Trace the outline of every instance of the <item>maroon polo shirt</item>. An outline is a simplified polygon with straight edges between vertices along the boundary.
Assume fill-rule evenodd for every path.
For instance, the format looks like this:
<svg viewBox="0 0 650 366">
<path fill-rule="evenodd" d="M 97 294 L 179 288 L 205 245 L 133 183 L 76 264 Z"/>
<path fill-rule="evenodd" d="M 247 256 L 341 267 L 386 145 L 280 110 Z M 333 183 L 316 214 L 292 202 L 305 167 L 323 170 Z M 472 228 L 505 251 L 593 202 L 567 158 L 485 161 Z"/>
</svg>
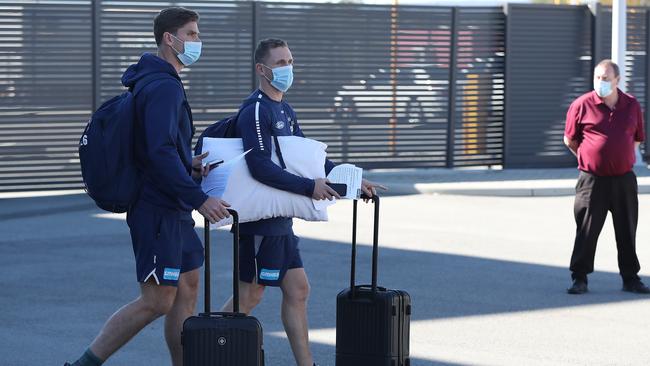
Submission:
<svg viewBox="0 0 650 366">
<path fill-rule="evenodd" d="M 584 94 L 572 103 L 567 113 L 564 135 L 568 138 L 579 142 L 578 153 L 578 169 L 599 176 L 619 176 L 631 171 L 635 161 L 634 141 L 642 142 L 645 138 L 643 123 L 643 115 L 638 101 L 630 95 L 623 93 L 619 88 L 618 93 L 619 97 L 614 109 L 610 109 L 594 91 Z"/>
</svg>

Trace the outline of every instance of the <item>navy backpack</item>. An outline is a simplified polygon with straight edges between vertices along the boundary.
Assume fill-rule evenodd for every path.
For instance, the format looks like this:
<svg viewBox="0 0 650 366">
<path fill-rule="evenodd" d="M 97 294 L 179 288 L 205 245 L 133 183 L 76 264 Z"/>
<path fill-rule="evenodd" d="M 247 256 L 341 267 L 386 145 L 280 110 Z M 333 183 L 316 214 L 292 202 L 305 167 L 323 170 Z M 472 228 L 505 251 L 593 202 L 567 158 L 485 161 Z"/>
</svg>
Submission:
<svg viewBox="0 0 650 366">
<path fill-rule="evenodd" d="M 203 137 L 220 138 L 236 138 L 236 123 L 240 113 L 247 106 L 255 102 L 255 100 L 250 100 L 244 102 L 240 107 L 237 113 L 235 114 L 220 120 L 211 125 L 204 130 L 199 137 L 194 151 L 195 155 L 199 155 L 202 153 Z"/>
<path fill-rule="evenodd" d="M 262 100 L 253 99 L 249 99 L 240 106 L 238 112 L 235 114 L 218 121 L 206 128 L 199 137 L 194 151 L 195 155 L 199 155 L 202 153 L 203 139 L 204 137 L 217 138 L 237 138 L 236 129 L 237 120 L 240 114 L 248 105 L 253 104 Z M 276 148 L 276 155 L 277 153 L 282 169 L 287 169 L 282 155 L 277 137 L 272 131 L 272 133 Z"/>
<path fill-rule="evenodd" d="M 141 184 L 140 174 L 134 158 L 134 132 L 136 120 L 135 99 L 138 93 L 149 83 L 153 81 L 166 78 L 173 79 L 169 74 L 157 73 L 148 75 L 137 81 L 135 87 L 103 103 L 93 114 L 85 128 L 79 143 L 79 153 L 82 176 L 86 191 L 89 195 L 101 209 L 116 213 L 126 212 L 137 197 Z"/>
</svg>

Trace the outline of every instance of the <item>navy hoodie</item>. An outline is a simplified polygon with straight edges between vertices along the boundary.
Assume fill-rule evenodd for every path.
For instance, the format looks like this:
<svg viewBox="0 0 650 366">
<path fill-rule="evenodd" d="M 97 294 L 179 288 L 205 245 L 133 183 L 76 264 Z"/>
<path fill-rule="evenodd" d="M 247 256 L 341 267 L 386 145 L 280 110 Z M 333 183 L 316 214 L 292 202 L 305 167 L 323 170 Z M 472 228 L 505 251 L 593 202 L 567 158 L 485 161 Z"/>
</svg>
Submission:
<svg viewBox="0 0 650 366">
<path fill-rule="evenodd" d="M 136 97 L 135 159 L 142 172 L 143 183 L 139 198 L 152 204 L 170 209 L 184 211 L 189 214 L 191 210 L 199 208 L 208 198 L 199 185 L 191 177 L 192 150 L 191 143 L 194 133 L 190 107 L 187 102 L 181 80 L 173 66 L 166 61 L 152 54 L 144 54 L 137 64 L 131 65 L 122 76 L 122 85 L 132 89 L 138 81 L 148 75 L 155 73 L 160 75 L 160 79 L 149 82 Z"/>
<path fill-rule="evenodd" d="M 236 136 L 242 138 L 244 151 L 252 149 L 246 156 L 246 161 L 251 175 L 257 180 L 269 186 L 308 197 L 312 196 L 315 184 L 314 180 L 297 176 L 284 170 L 271 160 L 272 136 L 296 136 L 305 137 L 297 121 L 294 110 L 286 101 L 276 102 L 258 89 L 246 99 L 236 124 Z M 292 234 L 292 219 L 280 217 L 240 224 L 240 233 L 249 235 L 282 236 Z M 330 172 L 335 165 L 331 161 L 326 160 L 325 167 L 326 173 Z"/>
</svg>

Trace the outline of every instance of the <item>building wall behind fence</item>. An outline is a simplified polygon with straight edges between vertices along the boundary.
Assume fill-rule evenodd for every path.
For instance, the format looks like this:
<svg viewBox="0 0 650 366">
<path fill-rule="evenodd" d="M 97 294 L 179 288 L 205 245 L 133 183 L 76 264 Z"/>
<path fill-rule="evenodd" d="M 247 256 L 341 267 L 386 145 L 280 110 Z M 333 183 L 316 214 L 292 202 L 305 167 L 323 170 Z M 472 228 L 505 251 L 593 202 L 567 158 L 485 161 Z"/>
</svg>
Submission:
<svg viewBox="0 0 650 366">
<path fill-rule="evenodd" d="M 337 162 L 350 161 L 367 168 L 455 167 L 477 165 L 546 166 L 568 166 L 574 163 L 561 144 L 563 116 L 570 100 L 590 88 L 592 14 L 584 7 L 514 6 L 508 16 L 508 33 L 503 8 L 486 8 L 254 2 L 196 1 L 181 4 L 201 13 L 200 30 L 204 45 L 201 61 L 182 72 L 198 133 L 211 123 L 235 112 L 242 99 L 256 86 L 251 56 L 257 40 L 276 36 L 288 41 L 296 62 L 294 86 L 287 95 L 307 135 L 327 143 L 329 156 Z M 151 23 L 160 8 L 179 3 L 154 1 L 0 1 L 0 192 L 13 191 L 82 188 L 77 153 L 78 139 L 92 111 L 104 101 L 123 91 L 119 78 L 127 66 L 137 61 L 143 52 L 156 52 Z M 644 43 L 635 34 L 646 32 L 645 23 L 640 20 L 638 32 L 627 32 L 631 42 Z M 646 71 L 636 66 L 633 83 L 645 85 Z M 559 58 L 558 73 L 549 72 L 548 63 Z M 530 82 L 538 70 L 544 71 L 543 83 Z M 645 60 L 645 47 L 630 50 Z M 563 47 L 553 47 L 549 34 Z M 508 134 L 504 134 L 507 107 Z M 539 95 L 541 84 L 547 88 Z"/>
</svg>

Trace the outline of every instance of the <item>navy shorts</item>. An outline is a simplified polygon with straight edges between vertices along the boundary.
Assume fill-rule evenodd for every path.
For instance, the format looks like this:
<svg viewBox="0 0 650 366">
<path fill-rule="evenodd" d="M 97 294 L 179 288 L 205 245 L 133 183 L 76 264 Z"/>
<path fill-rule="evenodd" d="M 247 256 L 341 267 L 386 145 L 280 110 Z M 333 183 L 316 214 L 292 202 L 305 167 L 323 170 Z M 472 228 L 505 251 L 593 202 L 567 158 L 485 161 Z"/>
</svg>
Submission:
<svg viewBox="0 0 650 366">
<path fill-rule="evenodd" d="M 244 282 L 251 283 L 255 282 L 261 285 L 279 287 L 287 270 L 297 268 L 303 268 L 303 265 L 298 247 L 299 239 L 294 234 L 283 236 L 272 236 L 240 235 L 240 280 Z"/>
<path fill-rule="evenodd" d="M 130 230 L 136 263 L 137 280 L 143 283 L 153 278 L 160 285 L 177 286 L 180 274 L 201 267 L 204 259 L 204 248 L 194 229 L 194 221 L 185 212 L 167 209 L 140 200 L 127 212 L 127 222 Z"/>
</svg>

